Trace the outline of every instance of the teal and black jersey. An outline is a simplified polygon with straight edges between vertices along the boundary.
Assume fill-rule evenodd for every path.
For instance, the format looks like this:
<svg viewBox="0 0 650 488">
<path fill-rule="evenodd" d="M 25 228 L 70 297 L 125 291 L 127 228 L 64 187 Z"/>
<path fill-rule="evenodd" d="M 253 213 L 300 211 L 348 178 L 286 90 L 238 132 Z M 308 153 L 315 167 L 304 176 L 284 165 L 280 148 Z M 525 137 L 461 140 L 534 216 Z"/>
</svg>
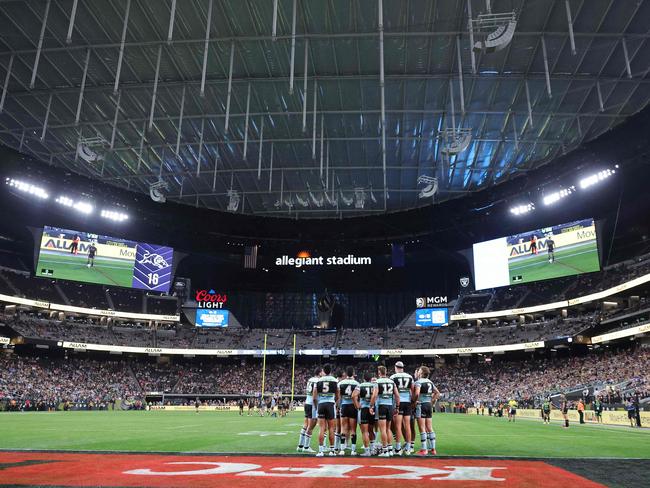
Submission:
<svg viewBox="0 0 650 488">
<path fill-rule="evenodd" d="M 432 402 L 432 398 L 435 387 L 433 383 L 427 378 L 421 378 L 415 382 L 415 388 L 418 389 L 419 387 L 419 393 L 418 402 L 423 404 Z"/>
<path fill-rule="evenodd" d="M 305 404 L 309 405 L 313 405 L 313 390 L 319 378 L 320 377 L 314 376 L 309 379 L 307 383 L 306 389 L 306 393 Z"/>
<path fill-rule="evenodd" d="M 341 397 L 341 405 L 353 404 L 352 394 L 356 388 L 359 384 L 357 381 L 352 378 L 348 378 L 341 380 L 338 384 Z"/>
<path fill-rule="evenodd" d="M 370 382 L 364 382 L 357 385 L 356 389 L 359 393 L 359 398 L 362 408 L 370 408 L 371 404 L 370 402 L 375 384 Z"/>
<path fill-rule="evenodd" d="M 325 403 L 334 403 L 336 398 L 336 393 L 338 389 L 338 382 L 336 378 L 330 375 L 319 377 L 315 385 L 317 393 L 318 404 Z"/>
<path fill-rule="evenodd" d="M 408 402 L 411 401 L 411 388 L 414 383 L 413 377 L 409 374 L 404 372 L 393 374 L 390 378 L 395 384 L 399 390 L 400 401 L 404 401 Z"/>
<path fill-rule="evenodd" d="M 376 387 L 378 391 L 378 405 L 393 405 L 394 399 L 394 391 L 396 386 L 392 379 L 386 377 L 382 377 L 377 379 Z"/>
</svg>

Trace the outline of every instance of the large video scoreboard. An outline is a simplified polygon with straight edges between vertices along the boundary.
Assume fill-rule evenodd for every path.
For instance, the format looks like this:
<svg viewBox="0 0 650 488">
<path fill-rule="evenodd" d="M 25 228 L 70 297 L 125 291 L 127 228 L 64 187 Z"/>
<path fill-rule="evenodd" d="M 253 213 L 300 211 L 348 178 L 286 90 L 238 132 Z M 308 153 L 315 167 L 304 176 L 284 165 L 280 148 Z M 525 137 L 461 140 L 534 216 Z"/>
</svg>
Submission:
<svg viewBox="0 0 650 488">
<path fill-rule="evenodd" d="M 168 293 L 172 277 L 173 261 L 173 249 L 169 247 L 75 230 L 46 226 L 43 230 L 40 243 L 35 275 L 39 277 L 45 277 L 90 283 L 134 288 Z"/>
</svg>

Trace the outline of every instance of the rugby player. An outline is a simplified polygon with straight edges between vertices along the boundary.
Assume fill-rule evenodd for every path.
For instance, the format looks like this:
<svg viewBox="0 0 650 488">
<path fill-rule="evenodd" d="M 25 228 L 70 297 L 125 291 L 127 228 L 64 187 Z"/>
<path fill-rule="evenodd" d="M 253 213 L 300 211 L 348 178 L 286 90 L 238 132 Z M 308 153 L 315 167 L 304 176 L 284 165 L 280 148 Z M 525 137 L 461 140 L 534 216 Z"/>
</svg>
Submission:
<svg viewBox="0 0 650 488">
<path fill-rule="evenodd" d="M 436 455 L 436 435 L 432 428 L 432 419 L 433 407 L 440 396 L 440 392 L 429 378 L 430 374 L 430 369 L 426 366 L 420 366 L 418 373 L 419 377 L 415 383 L 414 391 L 415 399 L 418 403 L 420 407 L 420 415 L 418 419 L 418 427 L 420 432 L 421 448 L 417 455 L 428 455 L 426 454 Z"/>
<path fill-rule="evenodd" d="M 562 407 L 561 405 L 563 420 L 564 418 L 564 424 L 563 428 L 569 428 L 569 421 L 568 414 L 569 404 L 567 398 L 563 394 L 562 399 Z"/>
<path fill-rule="evenodd" d="M 516 410 L 518 406 L 518 402 L 516 400 L 512 399 L 508 402 L 508 422 L 513 421 L 511 422 L 515 422 L 516 414 Z"/>
<path fill-rule="evenodd" d="M 311 438 L 313 430 L 317 422 L 317 412 L 314 407 L 313 398 L 313 393 L 314 387 L 323 373 L 323 369 L 320 366 L 316 368 L 314 375 L 308 381 L 306 387 L 306 395 L 304 405 L 304 422 L 300 434 L 298 446 L 296 450 L 300 452 L 314 453 L 315 451 L 310 446 Z"/>
<path fill-rule="evenodd" d="M 599 397 L 596 397 L 593 403 L 593 408 L 597 422 L 598 423 L 602 423 L 602 419 L 603 405 Z"/>
<path fill-rule="evenodd" d="M 371 404 L 374 410 L 374 416 L 370 425 L 369 429 L 369 433 L 371 444 L 371 451 L 373 455 L 377 455 L 381 453 L 381 435 L 378 439 L 378 432 L 379 426 L 378 427 L 379 418 L 379 398 L 377 397 Z M 377 378 L 372 376 L 371 382 L 373 385 L 373 390 L 377 383 Z"/>
<path fill-rule="evenodd" d="M 550 233 L 547 238 L 546 242 L 548 258 L 549 263 L 554 263 L 555 261 L 555 253 L 554 255 L 555 243 Z"/>
<path fill-rule="evenodd" d="M 399 360 L 395 365 L 395 373 L 389 378 L 396 384 L 399 394 L 399 406 L 396 405 L 395 426 L 396 439 L 395 454 L 401 456 L 402 454 L 402 439 L 404 439 L 404 451 L 407 455 L 412 453 L 411 446 L 411 428 L 410 421 L 412 413 L 412 401 L 414 394 L 414 380 L 412 376 L 404 371 L 404 364 Z"/>
<path fill-rule="evenodd" d="M 413 414 L 411 418 L 411 431 L 412 435 L 411 448 L 414 452 L 414 446 L 416 434 L 416 425 L 418 425 L 418 420 L 421 416 L 421 405 L 419 400 L 414 396 L 413 403 Z M 420 366 L 414 372 L 413 376 L 416 383 L 420 377 Z"/>
<path fill-rule="evenodd" d="M 353 401 L 353 393 L 359 384 L 354 378 L 354 367 L 348 366 L 345 372 L 345 378 L 339 382 L 340 400 L 340 419 L 341 427 L 340 436 L 342 441 L 340 446 L 339 455 L 345 455 L 345 451 L 349 448 L 352 456 L 356 455 L 356 443 L 357 437 L 356 433 L 358 413 L 358 403 Z"/>
<path fill-rule="evenodd" d="M 371 401 L 373 395 L 374 385 L 372 382 L 372 374 L 368 371 L 364 373 L 363 382 L 357 385 L 353 391 L 352 398 L 354 405 L 359 411 L 359 422 L 362 435 L 363 451 L 362 456 L 366 457 L 371 456 L 370 439 L 371 431 L 374 438 L 374 407 Z"/>
<path fill-rule="evenodd" d="M 91 242 L 89 247 L 88 248 L 88 252 L 87 267 L 94 267 L 94 263 L 97 252 L 97 248 L 93 242 Z"/>
<path fill-rule="evenodd" d="M 371 403 L 377 401 L 378 409 L 378 424 L 382 446 L 380 457 L 391 457 L 394 455 L 391 440 L 391 435 L 389 423 L 393 416 L 393 407 L 399 409 L 400 401 L 400 396 L 396 385 L 393 380 L 387 377 L 386 367 L 382 365 L 378 367 L 378 378 L 374 388 Z"/>
<path fill-rule="evenodd" d="M 335 441 L 334 446 L 336 454 L 340 452 L 341 446 L 342 435 L 341 420 L 341 406 L 339 401 L 335 406 Z M 347 378 L 346 372 L 342 370 L 338 370 L 335 375 L 339 383 L 343 380 Z"/>
<path fill-rule="evenodd" d="M 545 424 L 550 424 L 551 403 L 548 398 L 543 402 L 541 411 L 544 425 Z"/>
<path fill-rule="evenodd" d="M 335 377 L 331 375 L 331 366 L 327 364 L 323 366 L 323 375 L 317 381 L 313 388 L 313 403 L 317 405 L 319 432 L 319 451 L 316 456 L 321 457 L 325 455 L 325 448 L 324 443 L 325 433 L 327 430 L 330 449 L 329 456 L 336 456 L 334 444 L 334 433 L 336 421 L 335 414 L 335 407 L 339 400 L 340 394 L 337 381 Z"/>
</svg>

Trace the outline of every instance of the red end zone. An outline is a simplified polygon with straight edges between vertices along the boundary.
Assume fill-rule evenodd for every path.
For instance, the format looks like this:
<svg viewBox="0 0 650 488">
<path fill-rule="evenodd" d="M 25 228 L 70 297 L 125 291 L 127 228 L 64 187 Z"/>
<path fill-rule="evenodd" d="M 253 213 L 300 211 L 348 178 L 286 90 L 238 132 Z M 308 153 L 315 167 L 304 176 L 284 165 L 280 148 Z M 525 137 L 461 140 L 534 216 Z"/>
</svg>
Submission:
<svg viewBox="0 0 650 488">
<path fill-rule="evenodd" d="M 371 486 L 375 488 L 392 487 L 401 480 L 413 486 L 434 484 L 472 488 L 503 487 L 532 488 L 554 486 L 570 486 L 574 488 L 594 488 L 604 486 L 540 461 L 521 461 L 474 459 L 348 458 L 156 455 L 150 454 L 90 454 L 47 452 L 0 452 L 0 486 L 7 485 L 130 487 L 203 487 L 224 485 L 242 487 L 280 488 L 288 485 L 302 487 L 322 486 L 331 481 L 339 488 Z"/>
</svg>

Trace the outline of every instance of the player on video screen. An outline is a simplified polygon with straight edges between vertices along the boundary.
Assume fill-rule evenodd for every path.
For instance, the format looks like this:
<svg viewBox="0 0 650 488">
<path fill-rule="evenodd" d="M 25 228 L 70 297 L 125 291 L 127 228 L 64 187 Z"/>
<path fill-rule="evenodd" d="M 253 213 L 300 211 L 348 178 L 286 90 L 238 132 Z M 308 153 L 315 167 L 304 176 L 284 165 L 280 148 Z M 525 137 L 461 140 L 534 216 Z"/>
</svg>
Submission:
<svg viewBox="0 0 650 488">
<path fill-rule="evenodd" d="M 88 256 L 87 267 L 94 267 L 94 262 L 97 251 L 97 249 L 94 243 L 92 241 L 88 249 Z"/>
<path fill-rule="evenodd" d="M 79 235 L 75 234 L 72 241 L 70 248 L 70 253 L 76 255 L 78 252 L 78 248 L 80 240 L 80 239 Z"/>
<path fill-rule="evenodd" d="M 548 259 L 549 263 L 554 263 L 555 259 L 554 250 L 555 246 L 555 242 L 553 241 L 551 233 L 550 235 L 549 233 L 546 243 L 548 255 Z"/>
<path fill-rule="evenodd" d="M 532 235 L 530 242 L 530 246 L 531 252 L 532 255 L 536 255 L 538 254 L 537 245 L 537 239 L 536 235 Z"/>
</svg>

